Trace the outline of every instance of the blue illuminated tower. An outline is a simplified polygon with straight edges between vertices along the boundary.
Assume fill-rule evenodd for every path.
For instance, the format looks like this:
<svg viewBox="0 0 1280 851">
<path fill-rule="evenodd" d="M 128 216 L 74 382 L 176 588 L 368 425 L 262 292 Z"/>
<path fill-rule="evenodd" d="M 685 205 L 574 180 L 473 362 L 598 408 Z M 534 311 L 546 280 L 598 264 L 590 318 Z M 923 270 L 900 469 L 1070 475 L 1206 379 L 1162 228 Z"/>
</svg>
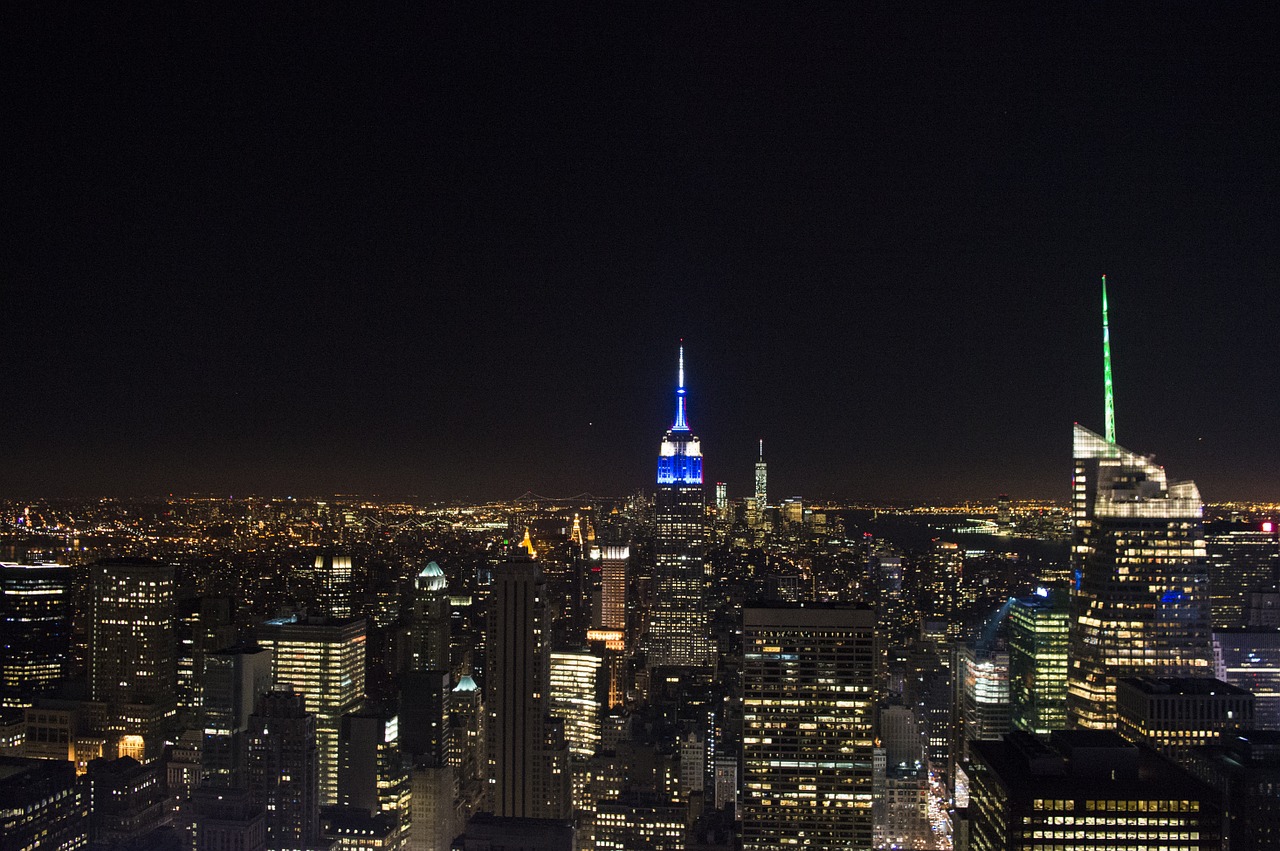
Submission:
<svg viewBox="0 0 1280 851">
<path fill-rule="evenodd" d="M 655 577 L 659 594 L 650 618 L 644 646 L 651 666 L 705 666 L 711 664 L 711 647 L 706 599 L 707 576 L 704 555 L 706 536 L 706 516 L 700 440 L 691 433 L 687 422 L 683 351 L 680 347 L 675 420 L 661 442 L 657 468 L 657 483 L 655 553 Z"/>
</svg>

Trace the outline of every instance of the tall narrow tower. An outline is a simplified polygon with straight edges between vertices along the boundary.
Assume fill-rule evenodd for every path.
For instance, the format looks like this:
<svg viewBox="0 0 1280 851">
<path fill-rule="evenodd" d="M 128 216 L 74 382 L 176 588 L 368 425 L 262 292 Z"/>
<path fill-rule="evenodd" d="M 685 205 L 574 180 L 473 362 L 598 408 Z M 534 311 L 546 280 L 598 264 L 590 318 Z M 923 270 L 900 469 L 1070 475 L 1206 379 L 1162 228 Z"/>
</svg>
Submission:
<svg viewBox="0 0 1280 851">
<path fill-rule="evenodd" d="M 1067 705 L 1071 726 L 1107 730 L 1115 726 L 1116 678 L 1131 676 L 1173 677 L 1211 674 L 1209 580 L 1200 494 L 1194 482 L 1169 482 L 1162 466 L 1116 444 L 1109 333 L 1104 279 L 1104 375 L 1106 436 L 1099 435 L 1078 424 L 1074 426 L 1073 528 L 1072 557 L 1075 580 L 1070 603 Z"/>
<path fill-rule="evenodd" d="M 704 558 L 706 535 L 706 518 L 700 440 L 691 433 L 687 422 L 683 351 L 680 346 L 675 421 L 661 442 L 657 470 L 655 569 L 658 597 L 651 615 L 645 645 L 651 666 L 705 666 L 711 664 L 711 649 L 706 601 L 706 570 Z"/>
<path fill-rule="evenodd" d="M 757 510 L 763 512 L 767 504 L 767 465 L 763 457 L 763 441 L 762 438 L 759 442 L 759 456 L 755 466 L 754 480 L 755 484 L 755 495 Z"/>
</svg>

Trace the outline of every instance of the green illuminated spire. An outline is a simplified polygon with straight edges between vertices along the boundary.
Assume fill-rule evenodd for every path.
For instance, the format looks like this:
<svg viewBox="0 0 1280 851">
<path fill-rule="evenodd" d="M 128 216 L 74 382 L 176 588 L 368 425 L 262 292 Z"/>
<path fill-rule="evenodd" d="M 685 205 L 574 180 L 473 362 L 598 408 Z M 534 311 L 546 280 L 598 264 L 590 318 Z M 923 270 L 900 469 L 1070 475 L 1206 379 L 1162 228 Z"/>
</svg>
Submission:
<svg viewBox="0 0 1280 851">
<path fill-rule="evenodd" d="M 1103 331 L 1104 369 L 1105 412 L 1105 437 L 1108 443 L 1115 444 L 1116 440 L 1115 429 L 1114 395 L 1113 388 L 1111 354 L 1109 337 L 1108 304 L 1106 286 L 1106 276 L 1102 275 L 1102 309 Z"/>
</svg>

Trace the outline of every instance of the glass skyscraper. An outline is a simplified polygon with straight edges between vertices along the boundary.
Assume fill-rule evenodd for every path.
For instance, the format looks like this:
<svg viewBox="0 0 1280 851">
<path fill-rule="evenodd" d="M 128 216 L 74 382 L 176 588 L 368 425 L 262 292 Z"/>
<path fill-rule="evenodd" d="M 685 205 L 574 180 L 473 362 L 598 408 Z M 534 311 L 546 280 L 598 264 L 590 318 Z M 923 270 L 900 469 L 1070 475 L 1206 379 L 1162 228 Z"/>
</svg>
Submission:
<svg viewBox="0 0 1280 851">
<path fill-rule="evenodd" d="M 1148 457 L 1132 452 L 1077 424 L 1074 429 L 1073 532 L 1072 558 L 1075 579 L 1070 610 L 1068 706 L 1072 726 L 1094 729 L 1115 728 L 1115 679 L 1130 676 L 1175 677 L 1211 675 L 1209 582 L 1200 493 L 1193 482 L 1168 482 L 1165 471 Z"/>
<path fill-rule="evenodd" d="M 33 698 L 52 691 L 65 676 L 70 649 L 71 619 L 70 600 L 71 568 L 65 565 L 0 563 L 0 705 L 15 707 L 30 705 Z"/>
<path fill-rule="evenodd" d="M 657 468 L 655 571 L 658 596 L 651 614 L 645 645 L 650 666 L 706 666 L 711 664 L 711 648 L 706 600 L 707 575 L 704 554 L 706 539 L 706 512 L 700 441 L 691 432 L 687 423 L 682 346 L 679 359 L 675 422 L 662 439 Z"/>
<path fill-rule="evenodd" d="M 1068 655 L 1068 597 L 1064 589 L 1042 589 L 1029 598 L 1012 600 L 1009 611 L 1009 670 L 1013 728 L 1039 734 L 1066 728 L 1066 698 Z"/>
</svg>

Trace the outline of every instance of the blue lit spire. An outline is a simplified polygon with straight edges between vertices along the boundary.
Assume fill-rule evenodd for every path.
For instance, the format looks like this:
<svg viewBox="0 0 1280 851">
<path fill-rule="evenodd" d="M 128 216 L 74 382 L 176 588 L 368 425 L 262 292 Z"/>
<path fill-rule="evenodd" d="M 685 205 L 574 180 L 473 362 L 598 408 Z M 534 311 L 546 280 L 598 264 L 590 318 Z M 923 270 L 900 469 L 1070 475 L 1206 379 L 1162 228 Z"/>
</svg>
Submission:
<svg viewBox="0 0 1280 851">
<path fill-rule="evenodd" d="M 667 432 L 660 446 L 657 475 L 657 485 L 687 486 L 691 485 L 702 486 L 702 459 L 699 439 L 690 433 L 686 413 L 686 392 L 684 377 L 683 344 L 679 350 L 675 422 Z"/>
<path fill-rule="evenodd" d="M 672 431 L 689 431 L 686 419 L 686 392 L 684 380 L 683 345 L 679 346 L 678 370 L 678 385 L 676 391 L 676 414 Z"/>
</svg>

